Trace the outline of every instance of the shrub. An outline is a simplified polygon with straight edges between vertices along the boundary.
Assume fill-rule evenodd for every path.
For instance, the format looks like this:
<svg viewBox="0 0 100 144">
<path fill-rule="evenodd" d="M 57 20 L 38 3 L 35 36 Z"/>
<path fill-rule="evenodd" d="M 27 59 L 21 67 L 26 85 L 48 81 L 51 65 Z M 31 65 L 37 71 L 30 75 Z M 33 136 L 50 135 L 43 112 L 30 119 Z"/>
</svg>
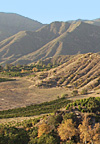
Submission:
<svg viewBox="0 0 100 144">
<path fill-rule="evenodd" d="M 73 113 L 67 113 L 63 116 L 63 120 L 72 119 L 72 120 L 77 116 Z"/>
<path fill-rule="evenodd" d="M 57 144 L 56 140 L 53 136 L 45 134 L 44 135 L 40 137 L 37 141 L 37 144 L 45 144 L 43 143 L 48 144 Z"/>
<path fill-rule="evenodd" d="M 63 94 L 62 93 L 61 98 L 64 98 L 68 96 L 68 94 Z"/>
<path fill-rule="evenodd" d="M 75 103 L 74 101 L 73 106 L 76 106 L 76 102 Z"/>
<path fill-rule="evenodd" d="M 88 93 L 87 89 L 82 89 L 81 94 L 82 95 L 84 95 Z"/>
<path fill-rule="evenodd" d="M 78 94 L 78 90 L 73 90 L 72 95 L 73 96 L 77 96 Z"/>
<path fill-rule="evenodd" d="M 83 110 L 82 109 L 80 105 L 78 107 L 79 111 Z"/>
</svg>

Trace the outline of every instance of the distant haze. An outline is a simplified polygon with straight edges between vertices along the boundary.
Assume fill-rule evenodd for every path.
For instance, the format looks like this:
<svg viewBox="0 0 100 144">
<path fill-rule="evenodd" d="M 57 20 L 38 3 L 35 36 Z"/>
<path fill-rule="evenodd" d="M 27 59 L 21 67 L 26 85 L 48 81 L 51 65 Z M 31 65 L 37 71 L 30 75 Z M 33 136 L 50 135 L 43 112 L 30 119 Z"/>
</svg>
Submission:
<svg viewBox="0 0 100 144">
<path fill-rule="evenodd" d="M 1 13 L 1 19 L 0 24 L 1 22 L 2 32 L 1 37 L 2 37 L 4 33 L 7 38 L 0 42 L 0 64 L 4 64 L 8 63 L 17 64 L 17 63 L 24 64 L 28 64 L 41 59 L 41 60 L 45 60 L 46 58 L 53 57 L 60 55 L 74 55 L 78 53 L 84 53 L 93 52 L 95 53 L 100 51 L 100 19 L 93 20 L 89 21 L 85 20 L 80 20 L 64 22 L 52 22 L 51 24 L 45 25 L 42 24 L 36 21 L 14 14 L 7 14 Z M 8 37 L 9 32 L 13 34 L 11 35 L 13 36 Z M 5 24 L 7 26 L 4 28 Z M 20 31 L 18 33 L 15 31 Z M 17 33 L 16 34 L 12 35 L 14 34 L 12 33 Z"/>
</svg>

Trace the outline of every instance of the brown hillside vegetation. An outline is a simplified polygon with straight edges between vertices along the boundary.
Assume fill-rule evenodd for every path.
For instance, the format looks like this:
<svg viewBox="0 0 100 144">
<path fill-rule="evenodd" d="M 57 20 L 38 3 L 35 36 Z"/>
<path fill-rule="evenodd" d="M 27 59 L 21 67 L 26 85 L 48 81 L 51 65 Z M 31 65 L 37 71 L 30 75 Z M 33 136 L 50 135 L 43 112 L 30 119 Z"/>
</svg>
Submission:
<svg viewBox="0 0 100 144">
<path fill-rule="evenodd" d="M 88 53 L 86 54 L 80 54 L 76 55 L 68 61 L 65 63 L 61 65 L 56 68 L 52 69 L 47 72 L 43 72 L 37 73 L 37 77 L 34 78 L 34 80 L 38 78 L 38 81 L 35 82 L 35 85 L 40 86 L 48 87 L 65 86 L 69 88 L 86 88 L 91 89 L 100 87 L 99 85 L 100 83 L 100 55 L 95 53 Z"/>
</svg>

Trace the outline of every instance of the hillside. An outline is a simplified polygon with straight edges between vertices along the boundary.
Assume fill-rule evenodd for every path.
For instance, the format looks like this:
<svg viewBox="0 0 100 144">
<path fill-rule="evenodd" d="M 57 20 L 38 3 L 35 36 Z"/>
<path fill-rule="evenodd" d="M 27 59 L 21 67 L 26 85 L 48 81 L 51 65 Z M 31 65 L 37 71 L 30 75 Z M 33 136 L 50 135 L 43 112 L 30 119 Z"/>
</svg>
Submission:
<svg viewBox="0 0 100 144">
<path fill-rule="evenodd" d="M 90 25 L 100 26 L 100 18 L 92 20 L 82 20 L 84 19 L 72 20 L 69 21 L 67 22 L 72 23 L 76 21 L 81 21 L 85 23 L 92 24 Z"/>
<path fill-rule="evenodd" d="M 1 11 L 0 16 L 0 41 L 1 41 L 19 32 L 19 31 L 23 31 L 27 30 L 30 31 L 34 31 L 42 27 L 44 25 L 41 23 L 36 21 L 25 17 L 17 14 L 9 13 L 2 13 Z"/>
<path fill-rule="evenodd" d="M 93 25 L 86 23 L 83 22 L 79 20 L 71 23 L 65 22 L 54 22 L 50 24 L 45 26 L 38 30 L 34 32 L 30 31 L 22 31 L 8 38 L 1 42 L 0 43 L 0 64 L 11 63 L 16 64 L 18 63 L 23 64 L 27 64 L 31 63 L 40 59 L 44 60 L 47 58 L 54 57 L 60 55 L 74 55 L 78 53 L 85 54 L 83 53 L 93 52 L 95 53 L 100 51 L 100 26 Z"/>
<path fill-rule="evenodd" d="M 71 55 L 79 53 L 97 52 L 99 52 L 100 50 L 100 44 L 99 40 L 100 36 L 100 27 L 88 24 L 81 22 L 77 22 L 70 25 L 66 32 L 65 32 L 55 39 L 51 41 L 38 50 L 19 59 L 16 61 L 20 62 L 20 60 L 25 60 L 25 59 L 29 60 L 33 60 L 35 61 L 41 58 L 44 59 L 48 57 L 52 57 L 58 55 Z"/>
<path fill-rule="evenodd" d="M 100 55 L 95 53 L 88 53 L 86 54 L 80 54 L 76 55 L 69 60 L 65 63 L 57 67 L 46 72 L 41 72 L 37 73 L 37 75 L 34 79 L 35 84 L 36 86 L 45 87 L 54 87 L 58 86 L 59 87 L 63 86 L 69 88 L 78 88 L 82 89 L 85 88 L 89 90 L 89 89 L 100 88 Z"/>
<path fill-rule="evenodd" d="M 29 31 L 22 31 L 16 34 L 9 38 L 4 40 L 5 41 L 0 42 L 0 60 L 1 64 L 5 63 L 9 63 L 13 62 L 13 63 L 19 58 L 35 51 L 39 49 L 49 42 L 50 41 L 51 41 L 57 37 L 62 33 L 66 31 L 70 24 L 68 23 L 64 23 L 56 22 L 54 23 L 49 24 L 51 25 L 47 25 L 40 29 L 35 32 Z M 24 62 L 22 61 L 17 63 L 29 63 L 34 60 L 33 59 L 33 57 L 32 60 L 28 60 L 27 58 Z"/>
<path fill-rule="evenodd" d="M 18 144 L 62 144 L 60 143 L 67 144 L 77 144 L 81 143 L 82 144 L 86 143 L 93 144 L 99 144 L 100 142 L 100 98 L 90 97 L 91 98 L 72 101 L 70 101 L 65 98 L 63 98 L 48 102 L 40 104 L 28 106 L 24 108 L 21 108 L 4 111 L 0 112 L 0 118 L 4 118 L 0 120 L 0 140 L 1 144 L 6 144 L 4 143 L 11 144 L 11 143 Z M 31 114 L 31 117 L 22 117 L 24 116 L 30 116 Z M 15 117 L 13 118 L 8 118 L 10 117 Z M 41 115 L 36 115 L 36 114 L 40 114 Z M 63 111 L 62 109 L 58 108 L 63 108 Z"/>
<path fill-rule="evenodd" d="M 47 64 L 57 65 L 57 66 L 62 64 L 66 62 L 72 58 L 73 57 L 75 56 L 73 55 L 57 55 L 53 57 L 49 57 L 43 60 L 41 60 L 37 61 L 37 64 L 42 62 L 42 64 L 49 65 Z"/>
<path fill-rule="evenodd" d="M 96 20 L 92 20 L 88 21 L 88 20 L 84 22 L 94 25 L 99 26 L 100 26 L 100 19 L 94 19 Z"/>
</svg>

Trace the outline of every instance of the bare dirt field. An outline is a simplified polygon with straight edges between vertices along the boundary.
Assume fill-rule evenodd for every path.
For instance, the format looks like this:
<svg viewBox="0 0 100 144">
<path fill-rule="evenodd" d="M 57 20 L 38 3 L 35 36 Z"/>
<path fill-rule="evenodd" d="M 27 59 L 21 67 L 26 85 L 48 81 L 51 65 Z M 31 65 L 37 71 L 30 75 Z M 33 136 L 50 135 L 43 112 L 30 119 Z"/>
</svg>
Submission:
<svg viewBox="0 0 100 144">
<path fill-rule="evenodd" d="M 14 81 L 4 82 L 0 83 L 0 110 L 12 109 L 13 108 L 22 107 L 33 104 L 41 103 L 46 101 L 50 101 L 56 99 L 57 99 L 58 95 L 60 98 L 62 94 L 68 94 L 69 96 L 68 100 L 69 99 L 74 100 L 83 98 L 92 97 L 100 97 L 100 90 L 92 91 L 87 95 L 79 96 L 72 97 L 71 94 L 72 90 L 68 90 L 68 89 L 62 87 L 46 88 L 41 88 L 35 87 L 33 81 L 29 79 L 25 78 L 17 78 L 16 81 Z"/>
<path fill-rule="evenodd" d="M 11 108 L 23 107 L 27 105 L 41 103 L 46 101 L 50 101 L 56 99 L 57 97 L 62 95 L 63 94 L 68 93 L 68 90 L 64 88 L 47 88 L 49 89 L 35 87 L 33 82 L 26 78 L 19 78 L 15 81 L 4 82 L 0 83 L 0 110 L 13 109 Z"/>
</svg>

